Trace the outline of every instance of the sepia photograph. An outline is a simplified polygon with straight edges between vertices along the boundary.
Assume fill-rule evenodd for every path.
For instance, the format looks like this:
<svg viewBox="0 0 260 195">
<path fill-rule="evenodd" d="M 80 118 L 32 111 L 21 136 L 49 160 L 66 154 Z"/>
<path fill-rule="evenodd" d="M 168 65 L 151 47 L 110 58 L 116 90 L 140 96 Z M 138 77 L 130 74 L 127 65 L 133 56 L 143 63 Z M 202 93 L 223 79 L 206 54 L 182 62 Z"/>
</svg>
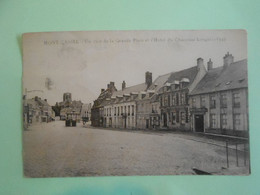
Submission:
<svg viewBox="0 0 260 195">
<path fill-rule="evenodd" d="M 121 176 L 172 175 L 250 175 L 248 85 L 247 32 L 243 30 L 163 30 L 159 31 L 86 31 L 25 33 L 22 40 L 23 56 L 23 114 L 23 165 L 24 177 L 38 178 L 47 177 Z"/>
</svg>

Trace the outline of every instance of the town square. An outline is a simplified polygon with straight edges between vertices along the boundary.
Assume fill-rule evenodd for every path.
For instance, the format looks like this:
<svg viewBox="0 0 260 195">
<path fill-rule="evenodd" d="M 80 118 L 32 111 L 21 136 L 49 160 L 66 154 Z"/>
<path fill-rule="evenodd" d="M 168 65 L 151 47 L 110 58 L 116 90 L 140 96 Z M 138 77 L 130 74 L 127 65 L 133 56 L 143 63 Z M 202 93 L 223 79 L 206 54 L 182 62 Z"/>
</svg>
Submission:
<svg viewBox="0 0 260 195">
<path fill-rule="evenodd" d="M 106 176 L 145 175 L 250 175 L 248 87 L 246 44 L 246 33 L 242 30 L 237 31 L 214 31 L 214 36 L 208 38 L 207 31 L 159 32 L 86 32 L 37 34 L 26 34 L 24 38 L 25 48 L 23 107 L 23 145 L 24 175 L 28 177 Z M 155 37 L 180 37 L 181 34 L 184 38 L 175 38 L 176 42 L 161 41 L 169 39 Z M 130 41 L 109 43 L 105 40 L 128 40 Z M 34 56 L 29 52 L 33 47 L 38 49 Z M 46 40 L 56 40 L 54 44 L 45 44 Z M 193 36 L 206 37 L 189 41 Z M 87 34 L 88 43 L 82 41 Z M 140 43 L 131 40 L 148 40 Z M 199 46 L 202 52 L 194 50 Z M 208 47 L 214 48 L 208 52 Z M 67 39 L 72 41 L 62 42 Z"/>
</svg>

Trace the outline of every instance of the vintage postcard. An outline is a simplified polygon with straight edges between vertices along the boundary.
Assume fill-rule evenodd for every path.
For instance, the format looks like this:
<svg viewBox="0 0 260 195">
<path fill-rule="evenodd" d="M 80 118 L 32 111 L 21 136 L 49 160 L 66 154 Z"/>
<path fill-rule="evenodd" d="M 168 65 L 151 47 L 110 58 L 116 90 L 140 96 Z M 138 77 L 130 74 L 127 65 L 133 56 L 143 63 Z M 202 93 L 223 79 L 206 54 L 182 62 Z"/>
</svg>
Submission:
<svg viewBox="0 0 260 195">
<path fill-rule="evenodd" d="M 23 164 L 25 177 L 56 177 L 101 176 L 161 175 L 250 175 L 248 90 L 247 35 L 245 30 L 195 30 L 191 31 L 95 31 L 27 33 L 23 34 Z"/>
</svg>

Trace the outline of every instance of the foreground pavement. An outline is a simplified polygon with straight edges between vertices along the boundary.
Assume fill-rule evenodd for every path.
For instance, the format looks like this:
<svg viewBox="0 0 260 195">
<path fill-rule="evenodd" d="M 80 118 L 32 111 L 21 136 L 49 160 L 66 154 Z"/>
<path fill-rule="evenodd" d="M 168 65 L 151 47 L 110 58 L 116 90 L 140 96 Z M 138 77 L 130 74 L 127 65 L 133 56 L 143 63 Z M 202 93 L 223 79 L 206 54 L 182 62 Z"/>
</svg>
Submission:
<svg viewBox="0 0 260 195">
<path fill-rule="evenodd" d="M 212 174 L 249 174 L 248 161 L 245 167 L 242 153 L 238 153 L 239 167 L 236 166 L 236 157 L 235 152 L 230 149 L 229 156 L 229 168 L 227 168 L 226 153 L 226 149 L 223 141 L 216 141 L 203 137 L 174 133 L 164 133 L 140 131 L 126 131 L 92 128 L 78 123 L 76 127 L 65 127 L 65 121 L 57 121 L 49 123 L 43 123 L 30 126 L 27 130 L 23 132 L 23 147 L 24 169 L 24 175 L 28 177 L 57 177 L 80 176 L 100 176 L 123 175 L 165 175 L 196 174 L 191 168 L 195 168 L 206 171 Z"/>
</svg>

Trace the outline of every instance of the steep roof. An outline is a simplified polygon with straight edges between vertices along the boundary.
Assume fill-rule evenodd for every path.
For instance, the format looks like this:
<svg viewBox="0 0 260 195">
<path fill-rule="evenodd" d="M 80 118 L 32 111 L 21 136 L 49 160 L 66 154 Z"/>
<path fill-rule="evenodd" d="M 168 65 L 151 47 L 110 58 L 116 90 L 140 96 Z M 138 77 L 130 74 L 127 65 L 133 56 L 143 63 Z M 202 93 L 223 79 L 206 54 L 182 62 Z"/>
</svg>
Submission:
<svg viewBox="0 0 260 195">
<path fill-rule="evenodd" d="M 154 90 L 156 92 L 162 87 L 169 78 L 172 73 L 167 73 L 169 74 L 162 75 L 157 77 L 149 88 L 149 90 Z"/>
<path fill-rule="evenodd" d="M 180 81 L 180 80 L 184 78 L 188 78 L 190 81 L 190 83 L 191 85 L 194 80 L 197 74 L 198 70 L 197 66 L 193 66 L 193 67 L 186 69 L 176 72 L 171 73 L 171 75 L 168 80 L 167 82 L 170 83 L 174 82 L 176 80 Z"/>
<path fill-rule="evenodd" d="M 142 84 L 135 85 L 133 86 L 127 87 L 123 90 L 119 90 L 114 92 L 112 95 L 112 97 L 115 97 L 119 95 L 130 94 L 132 92 L 137 92 L 144 91 L 148 88 L 147 87 L 146 83 L 142 83 Z"/>
<path fill-rule="evenodd" d="M 247 87 L 248 86 L 247 65 L 247 59 L 239 61 L 230 64 L 229 66 L 225 67 L 221 67 L 215 68 L 207 72 L 207 73 L 204 77 L 190 94 L 193 95 L 199 94 L 208 93 L 219 91 L 229 90 L 234 89 Z"/>
</svg>

